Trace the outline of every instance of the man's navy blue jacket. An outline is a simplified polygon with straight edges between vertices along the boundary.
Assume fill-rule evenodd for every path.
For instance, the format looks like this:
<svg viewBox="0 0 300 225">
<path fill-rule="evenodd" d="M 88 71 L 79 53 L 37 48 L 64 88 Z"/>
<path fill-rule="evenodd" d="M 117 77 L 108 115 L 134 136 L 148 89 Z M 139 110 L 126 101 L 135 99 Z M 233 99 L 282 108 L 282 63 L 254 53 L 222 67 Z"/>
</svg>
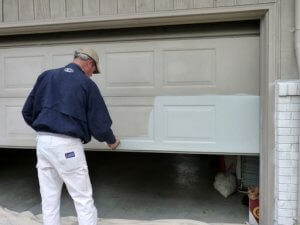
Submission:
<svg viewBox="0 0 300 225">
<path fill-rule="evenodd" d="M 26 101 L 22 111 L 23 117 L 27 124 L 37 131 L 56 133 L 79 138 L 86 144 L 91 140 L 91 136 L 101 142 L 105 141 L 109 144 L 115 143 L 116 139 L 111 129 L 112 121 L 104 101 L 96 84 L 88 77 L 84 73 L 78 65 L 71 63 L 65 67 L 57 69 L 45 71 L 38 78 L 34 87 Z"/>
</svg>

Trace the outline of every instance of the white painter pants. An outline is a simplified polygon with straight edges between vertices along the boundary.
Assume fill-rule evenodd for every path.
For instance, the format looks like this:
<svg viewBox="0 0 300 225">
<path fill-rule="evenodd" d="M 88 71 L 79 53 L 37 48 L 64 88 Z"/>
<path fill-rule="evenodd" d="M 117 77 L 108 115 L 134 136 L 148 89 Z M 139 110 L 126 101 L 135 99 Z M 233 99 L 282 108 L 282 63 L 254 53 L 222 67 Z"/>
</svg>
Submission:
<svg viewBox="0 0 300 225">
<path fill-rule="evenodd" d="M 63 183 L 65 183 L 67 189 L 74 202 L 78 218 L 79 225 L 97 225 L 97 211 L 94 205 L 92 194 L 92 189 L 83 147 L 80 139 L 62 135 L 40 132 L 37 136 L 37 165 L 40 190 L 42 201 L 42 208 L 44 225 L 60 225 L 60 200 Z"/>
</svg>

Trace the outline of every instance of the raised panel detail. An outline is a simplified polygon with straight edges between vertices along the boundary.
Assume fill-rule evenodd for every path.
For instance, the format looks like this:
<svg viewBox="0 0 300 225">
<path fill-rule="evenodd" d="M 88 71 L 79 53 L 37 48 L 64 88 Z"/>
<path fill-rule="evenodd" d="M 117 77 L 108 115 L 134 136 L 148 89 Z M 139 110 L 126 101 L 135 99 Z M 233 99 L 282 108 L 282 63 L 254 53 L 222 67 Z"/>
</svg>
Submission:
<svg viewBox="0 0 300 225">
<path fill-rule="evenodd" d="M 23 57 L 10 57 L 4 58 L 4 67 L 5 75 L 4 80 L 5 80 L 4 84 L 5 88 L 31 88 L 32 86 L 35 82 L 37 76 L 42 72 L 43 68 L 43 63 L 44 59 L 43 56 L 27 56 Z"/>
<path fill-rule="evenodd" d="M 22 106 L 5 106 L 6 129 L 6 135 L 11 135 L 16 136 L 14 135 L 22 136 L 26 135 L 27 136 L 31 136 L 34 134 L 34 130 L 29 127 L 25 122 L 22 117 L 21 110 L 22 112 Z"/>
<path fill-rule="evenodd" d="M 195 141 L 200 142 L 207 141 L 211 142 L 215 140 L 215 121 L 216 117 L 215 112 L 215 106 L 207 106 L 196 105 L 192 106 L 164 106 L 165 116 L 165 136 L 165 140 L 186 141 Z"/>
<path fill-rule="evenodd" d="M 259 97 L 247 95 L 201 95 L 199 96 L 161 96 L 156 98 L 154 106 L 155 116 L 155 133 L 156 143 L 160 143 L 160 147 L 183 151 L 231 153 L 259 153 L 259 137 L 260 133 L 259 122 Z"/>
<path fill-rule="evenodd" d="M 149 86 L 153 86 L 154 80 L 154 67 L 153 63 L 154 61 L 153 57 L 153 52 L 117 52 L 113 53 L 106 53 L 106 75 L 107 73 L 106 81 L 107 87 L 134 87 Z"/>
<path fill-rule="evenodd" d="M 153 117 L 152 113 L 153 107 L 151 106 L 110 106 L 109 108 L 110 114 L 114 121 L 112 127 L 115 133 L 119 137 L 125 138 L 144 139 L 153 139 Z"/>
<path fill-rule="evenodd" d="M 71 54 L 66 54 L 64 55 L 53 55 L 52 60 L 52 68 L 56 68 L 63 67 L 70 63 L 71 61 L 72 63 L 73 55 Z"/>
<path fill-rule="evenodd" d="M 168 50 L 164 51 L 164 82 L 167 87 L 173 85 L 177 86 L 192 85 L 213 85 L 215 82 L 216 55 L 215 49 L 214 49 L 192 49 L 188 50 Z"/>
</svg>

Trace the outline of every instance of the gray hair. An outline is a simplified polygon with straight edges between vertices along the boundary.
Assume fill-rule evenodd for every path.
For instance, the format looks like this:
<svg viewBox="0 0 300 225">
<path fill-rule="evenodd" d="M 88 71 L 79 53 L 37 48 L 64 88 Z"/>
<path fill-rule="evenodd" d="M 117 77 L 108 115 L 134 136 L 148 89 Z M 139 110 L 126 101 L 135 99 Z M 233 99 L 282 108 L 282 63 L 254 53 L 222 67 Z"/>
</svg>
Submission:
<svg viewBox="0 0 300 225">
<path fill-rule="evenodd" d="M 78 58 L 84 61 L 91 60 L 92 60 L 89 56 L 83 53 L 76 51 L 75 51 L 74 55 L 74 59 Z"/>
</svg>

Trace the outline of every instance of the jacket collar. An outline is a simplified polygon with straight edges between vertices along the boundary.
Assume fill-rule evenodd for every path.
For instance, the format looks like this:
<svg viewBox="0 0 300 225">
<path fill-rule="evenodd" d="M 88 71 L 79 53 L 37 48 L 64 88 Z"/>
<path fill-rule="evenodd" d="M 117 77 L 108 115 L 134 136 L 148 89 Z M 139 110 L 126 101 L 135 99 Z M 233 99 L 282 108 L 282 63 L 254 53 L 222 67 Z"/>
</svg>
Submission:
<svg viewBox="0 0 300 225">
<path fill-rule="evenodd" d="M 71 63 L 67 65 L 66 64 L 65 68 L 71 68 L 78 71 L 78 70 L 84 74 L 85 76 L 85 74 L 81 67 L 78 65 L 74 63 Z"/>
</svg>

